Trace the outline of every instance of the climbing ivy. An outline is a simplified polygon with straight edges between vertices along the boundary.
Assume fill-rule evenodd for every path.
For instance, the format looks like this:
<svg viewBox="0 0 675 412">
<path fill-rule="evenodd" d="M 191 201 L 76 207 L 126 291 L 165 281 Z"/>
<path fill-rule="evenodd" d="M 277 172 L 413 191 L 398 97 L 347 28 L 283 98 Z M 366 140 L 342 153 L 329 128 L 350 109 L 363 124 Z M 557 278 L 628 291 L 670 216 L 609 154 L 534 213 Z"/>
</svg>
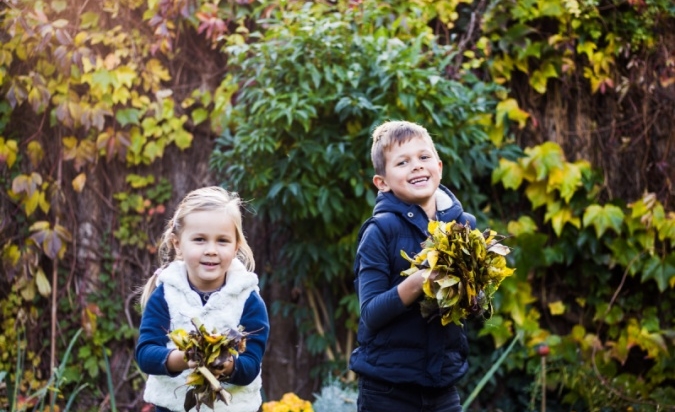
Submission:
<svg viewBox="0 0 675 412">
<path fill-rule="evenodd" d="M 513 237 L 516 276 L 503 282 L 498 316 L 488 321 L 484 332 L 502 343 L 516 330 L 524 329 L 526 346 L 532 349 L 543 343 L 550 347 L 548 384 L 563 391 L 562 402 L 591 408 L 604 406 L 649 411 L 675 404 L 675 391 L 663 387 L 663 382 L 675 378 L 672 368 L 673 340 L 671 333 L 674 306 L 670 303 L 675 296 L 675 214 L 666 212 L 651 192 L 631 203 L 596 203 L 597 185 L 602 181 L 586 161 L 567 162 L 560 147 L 551 142 L 525 149 L 525 156 L 514 161 L 503 159 L 493 173 L 493 182 L 523 194 L 532 211 L 508 223 L 508 231 Z"/>
</svg>

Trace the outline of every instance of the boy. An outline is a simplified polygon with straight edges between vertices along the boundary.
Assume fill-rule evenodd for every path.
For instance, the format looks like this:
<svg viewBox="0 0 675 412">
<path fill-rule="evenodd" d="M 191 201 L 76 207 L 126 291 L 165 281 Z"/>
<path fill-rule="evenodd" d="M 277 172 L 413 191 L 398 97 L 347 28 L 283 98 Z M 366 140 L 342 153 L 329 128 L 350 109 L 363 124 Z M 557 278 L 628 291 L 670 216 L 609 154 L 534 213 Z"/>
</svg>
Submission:
<svg viewBox="0 0 675 412">
<path fill-rule="evenodd" d="M 454 385 L 467 371 L 468 344 L 463 328 L 454 324 L 442 326 L 439 318 L 423 319 L 418 302 L 422 295 L 422 278 L 419 272 L 407 277 L 401 276 L 401 271 L 410 268 L 410 263 L 400 256 L 403 249 L 410 257 L 422 250 L 421 243 L 428 237 L 427 226 L 431 219 L 447 222 L 454 220 L 475 227 L 475 216 L 465 213 L 454 195 L 441 184 L 442 164 L 431 138 L 426 129 L 414 123 L 403 121 L 389 121 L 374 129 L 371 156 L 375 172 L 373 182 L 379 190 L 372 217 L 363 224 L 359 234 L 359 241 L 354 267 L 356 277 L 355 284 L 361 310 L 358 332 L 359 347 L 351 354 L 350 368 L 359 375 L 358 412 L 419 412 L 461 412 L 459 397 Z"/>
</svg>

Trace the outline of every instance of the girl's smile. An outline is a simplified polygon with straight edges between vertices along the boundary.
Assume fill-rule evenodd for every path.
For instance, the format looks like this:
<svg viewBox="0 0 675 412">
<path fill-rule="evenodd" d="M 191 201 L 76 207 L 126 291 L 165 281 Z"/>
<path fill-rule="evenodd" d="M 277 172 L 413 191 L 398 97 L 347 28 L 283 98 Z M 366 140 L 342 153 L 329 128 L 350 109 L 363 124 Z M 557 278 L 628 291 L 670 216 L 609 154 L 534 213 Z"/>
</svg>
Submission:
<svg viewBox="0 0 675 412">
<path fill-rule="evenodd" d="M 180 237 L 174 237 L 174 244 L 179 256 L 186 264 L 189 279 L 192 285 L 199 290 L 205 292 L 215 290 L 221 287 L 225 281 L 227 270 L 238 252 L 237 233 L 235 225 L 231 218 L 219 211 L 200 211 L 187 214 L 184 219 L 184 227 Z"/>
</svg>

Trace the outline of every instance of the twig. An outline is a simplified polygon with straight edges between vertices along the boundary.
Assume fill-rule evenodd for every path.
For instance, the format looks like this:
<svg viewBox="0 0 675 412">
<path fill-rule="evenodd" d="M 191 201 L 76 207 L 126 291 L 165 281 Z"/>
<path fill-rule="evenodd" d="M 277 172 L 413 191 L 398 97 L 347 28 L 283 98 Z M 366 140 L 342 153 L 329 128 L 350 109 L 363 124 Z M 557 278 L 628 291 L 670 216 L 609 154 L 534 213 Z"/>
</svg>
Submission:
<svg viewBox="0 0 675 412">
<path fill-rule="evenodd" d="M 203 366 L 198 366 L 197 369 L 207 380 L 210 384 L 213 391 L 219 392 L 222 397 L 223 402 L 227 405 L 229 405 L 231 401 L 232 397 L 231 393 L 230 393 L 222 387 L 220 383 L 207 367 Z"/>
<path fill-rule="evenodd" d="M 312 311 L 314 321 L 317 332 L 321 337 L 325 337 L 325 332 L 322 324 L 320 320 L 316 303 L 311 289 L 307 289 L 307 294 L 308 302 Z M 335 361 L 335 355 L 329 345 L 326 349 L 326 355 L 330 361 Z"/>
</svg>

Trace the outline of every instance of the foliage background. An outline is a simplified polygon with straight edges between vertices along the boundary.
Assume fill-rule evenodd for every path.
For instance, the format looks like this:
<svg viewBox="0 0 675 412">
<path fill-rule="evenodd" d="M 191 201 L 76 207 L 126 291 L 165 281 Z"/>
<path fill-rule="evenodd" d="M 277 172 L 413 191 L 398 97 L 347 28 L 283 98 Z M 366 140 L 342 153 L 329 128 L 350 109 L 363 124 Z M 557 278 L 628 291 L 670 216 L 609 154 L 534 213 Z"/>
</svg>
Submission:
<svg viewBox="0 0 675 412">
<path fill-rule="evenodd" d="M 263 372 L 267 399 L 293 391 L 310 400 L 329 376 L 354 382 L 345 364 L 352 349 L 358 305 L 353 294 L 351 267 L 355 235 L 373 204 L 368 136 L 373 126 L 387 119 L 404 118 L 425 125 L 433 135 L 445 164 L 444 181 L 483 225 L 511 235 L 516 276 L 503 284 L 491 319 L 465 325 L 472 338 L 472 369 L 460 386 L 463 400 L 516 334 L 521 341 L 472 405 L 472 410 L 533 410 L 546 392 L 548 410 L 655 410 L 675 405 L 672 307 L 675 276 L 673 189 L 675 91 L 675 6 L 668 0 L 395 1 L 285 2 L 173 0 L 70 1 L 11 0 L 1 3 L 0 89 L 0 245 L 2 249 L 0 371 L 5 372 L 0 407 L 18 410 L 40 398 L 46 385 L 59 390 L 59 405 L 77 392 L 77 410 L 141 410 L 143 379 L 132 358 L 138 320 L 138 289 L 156 266 L 155 244 L 169 213 L 187 191 L 206 184 L 222 184 L 251 201 L 246 230 L 257 259 L 263 294 L 271 310 L 273 330 Z M 542 343 L 552 348 L 544 364 L 535 350 Z M 69 360 L 61 357 L 71 340 L 75 342 Z M 540 387 L 542 371 L 547 370 L 547 392 Z"/>
</svg>

